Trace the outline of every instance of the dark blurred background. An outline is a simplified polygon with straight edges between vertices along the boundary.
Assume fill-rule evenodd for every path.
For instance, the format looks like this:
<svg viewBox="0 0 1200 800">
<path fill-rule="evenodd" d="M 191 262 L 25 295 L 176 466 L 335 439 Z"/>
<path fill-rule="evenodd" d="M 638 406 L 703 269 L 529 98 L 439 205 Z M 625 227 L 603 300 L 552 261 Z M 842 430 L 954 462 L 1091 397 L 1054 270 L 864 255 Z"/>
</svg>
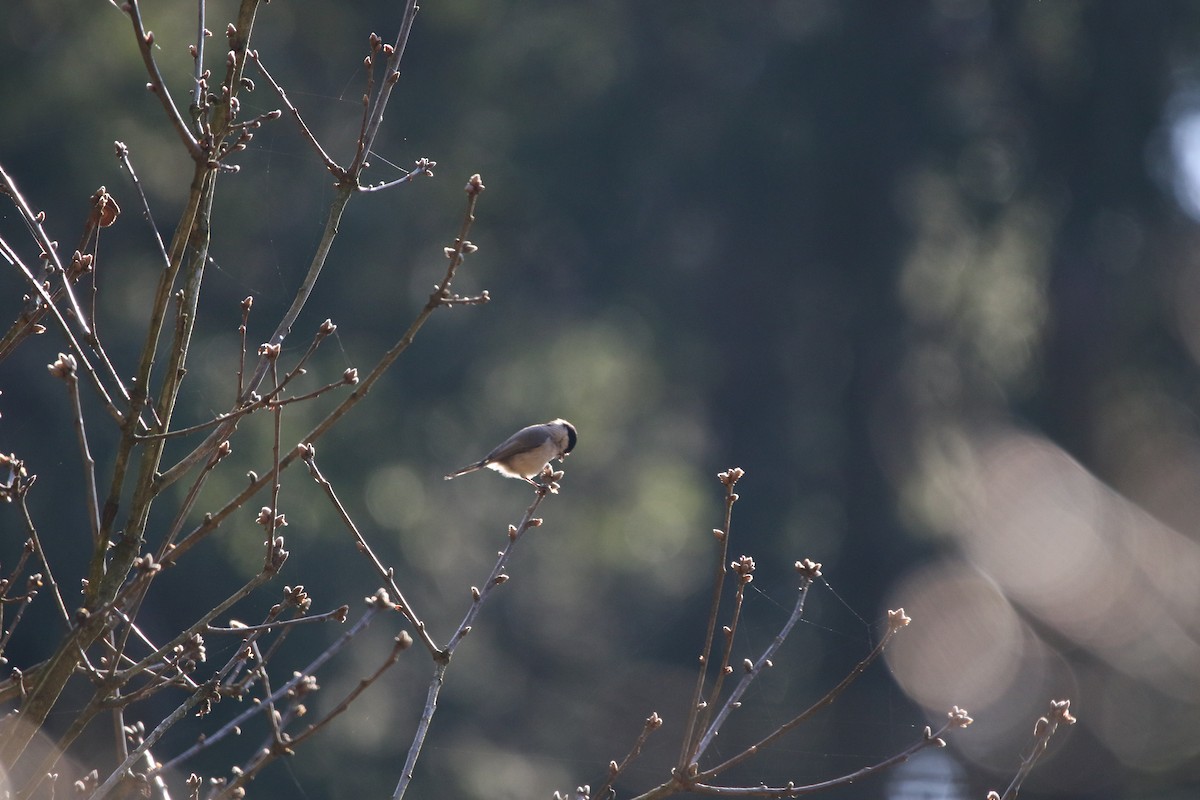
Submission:
<svg viewBox="0 0 1200 800">
<path fill-rule="evenodd" d="M 436 178 L 353 200 L 318 289 L 284 350 L 294 360 L 326 316 L 340 326 L 308 374 L 314 388 L 354 365 L 364 372 L 402 333 L 440 275 L 464 205 L 463 182 L 478 171 L 486 183 L 458 291 L 490 290 L 490 305 L 438 312 L 396 367 L 318 451 L 321 465 L 439 640 L 447 638 L 531 495 L 526 486 L 485 473 L 445 484 L 441 474 L 479 456 L 518 426 L 563 415 L 581 431 L 562 489 L 520 549 L 507 584 L 455 658 L 414 787 L 413 797 L 532 798 L 602 780 L 607 760 L 621 757 L 652 710 L 668 721 L 620 789 L 622 797 L 654 785 L 674 755 L 705 619 L 721 493 L 716 472 L 743 466 L 731 554 L 751 553 L 759 565 L 734 654 L 752 657 L 769 643 L 794 602 L 793 561 L 808 556 L 826 565 L 803 624 L 721 738 L 716 759 L 787 720 L 845 674 L 882 633 L 885 609 L 904 606 L 915 619 L 881 665 L 818 718 L 730 780 L 823 781 L 897 752 L 958 703 L 977 719 L 944 749 L 834 796 L 896 800 L 978 797 L 1007 783 L 1049 698 L 1070 697 L 1081 723 L 1058 737 L 1023 797 L 1191 799 L 1200 787 L 1200 369 L 1200 8 L 1193 3 L 782 0 L 746 3 L 431 0 L 420 13 L 368 177 L 393 180 L 419 156 L 437 160 Z M 184 201 L 189 164 L 146 84 L 126 16 L 104 2 L 9 0 L 0 9 L 0 158 L 65 246 L 78 236 L 91 192 L 104 183 L 126 211 L 99 243 L 99 328 L 124 374 L 131 374 L 158 268 L 150 236 L 111 142 L 126 141 L 166 237 Z M 239 301 L 254 296 L 250 342 L 266 341 L 305 271 L 332 195 L 330 178 L 286 118 L 263 129 L 218 190 L 211 265 L 178 426 L 227 409 L 235 390 Z M 368 33 L 394 39 L 400 3 L 276 3 L 262 6 L 253 44 L 333 157 L 348 163 L 358 129 Z M 77 497 L 80 469 L 63 390 L 44 370 L 63 343 L 51 332 L 0 365 L 0 450 L 18 453 L 39 476 L 31 505 L 67 588 L 77 583 L 86 533 Z M 329 733 L 251 786 L 252 796 L 356 798 L 391 793 L 425 694 L 430 662 L 415 649 Z M 291 561 L 244 619 L 274 603 L 282 584 L 304 583 L 322 609 L 368 594 L 378 582 L 299 467 L 283 483 Z M 240 584 L 261 561 L 254 511 L 265 498 L 228 523 L 153 595 L 144 625 L 160 638 L 192 620 L 212 591 Z M 186 106 L 195 4 L 144 4 L 174 96 Z M 270 460 L 270 425 L 250 420 L 197 508 L 209 512 Z M 397 625 L 389 619 L 321 679 L 318 713 L 377 665 Z M 211 63 L 221 64 L 233 2 L 208 2 Z M 334 401 L 289 409 L 284 438 L 295 443 Z M 279 662 L 297 669 L 333 628 L 308 631 Z M 12 268 L 0 274 L 5 319 L 16 314 L 25 287 Z M 254 69 L 246 115 L 280 107 Z M 93 404 L 94 453 L 107 466 L 114 436 Z M 9 652 L 31 662 L 55 640 L 50 626 Z M 232 751 L 216 751 L 184 767 L 210 776 L 227 770 Z M 33 259 L 19 219 L 5 203 L 0 229 Z M 8 554 L 24 536 L 11 507 L 0 518 Z M 169 738 L 161 759 L 196 735 L 193 727 Z"/>
</svg>

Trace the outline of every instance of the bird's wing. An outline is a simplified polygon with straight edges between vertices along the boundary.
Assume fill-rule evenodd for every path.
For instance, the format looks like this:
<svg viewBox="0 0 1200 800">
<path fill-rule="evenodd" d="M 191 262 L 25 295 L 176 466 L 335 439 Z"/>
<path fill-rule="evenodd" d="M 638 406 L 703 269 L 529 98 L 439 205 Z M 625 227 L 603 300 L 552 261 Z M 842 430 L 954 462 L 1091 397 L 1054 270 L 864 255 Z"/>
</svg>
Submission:
<svg viewBox="0 0 1200 800">
<path fill-rule="evenodd" d="M 495 448 L 483 459 L 483 463 L 502 461 L 516 454 L 536 448 L 550 440 L 550 434 L 543 426 L 535 425 L 521 429 Z"/>
</svg>

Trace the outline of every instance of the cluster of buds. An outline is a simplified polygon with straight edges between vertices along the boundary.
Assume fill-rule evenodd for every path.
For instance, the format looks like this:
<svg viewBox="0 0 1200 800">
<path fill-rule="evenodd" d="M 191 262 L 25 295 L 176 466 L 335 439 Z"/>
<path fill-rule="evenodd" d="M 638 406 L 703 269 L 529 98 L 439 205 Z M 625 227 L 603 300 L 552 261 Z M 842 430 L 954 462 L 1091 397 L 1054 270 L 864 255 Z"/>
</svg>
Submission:
<svg viewBox="0 0 1200 800">
<path fill-rule="evenodd" d="M 752 557 L 745 555 L 730 563 L 730 568 L 738 577 L 739 584 L 748 584 L 752 582 L 753 578 L 752 574 L 755 569 L 755 563 Z"/>
<path fill-rule="evenodd" d="M 811 560 L 807 558 L 795 562 L 794 570 L 810 582 L 821 576 L 821 571 L 822 564 Z"/>
<path fill-rule="evenodd" d="M 281 513 L 275 514 L 269 506 L 263 506 L 257 516 L 256 522 L 269 531 L 277 530 L 287 525 L 285 514 Z"/>
<path fill-rule="evenodd" d="M 156 562 L 152 554 L 148 553 L 136 558 L 133 563 L 133 567 L 140 572 L 147 574 L 153 574 L 161 571 L 162 565 Z"/>
<path fill-rule="evenodd" d="M 892 632 L 907 626 L 911 622 L 911 618 L 907 616 L 903 608 L 887 611 L 888 623 L 888 631 Z"/>
<path fill-rule="evenodd" d="M 93 266 L 93 254 L 83 254 L 77 250 L 73 253 L 71 261 L 67 269 L 68 278 L 73 282 L 83 275 L 91 271 Z"/>
<path fill-rule="evenodd" d="M 110 227 L 119 217 L 121 210 L 114 198 L 108 192 L 105 186 L 100 186 L 90 199 L 92 208 L 90 213 L 91 217 L 90 221 L 99 227 Z"/>
<path fill-rule="evenodd" d="M 0 479 L 0 502 L 11 502 L 15 498 L 21 495 L 32 482 L 23 462 L 13 454 L 6 454 L 0 453 L 0 471 L 5 473 Z"/>
<path fill-rule="evenodd" d="M 74 380 L 77 368 L 77 362 L 74 356 L 69 354 L 59 353 L 57 359 L 51 364 L 47 365 L 50 374 L 57 378 L 64 380 Z"/>
<path fill-rule="evenodd" d="M 725 487 L 732 489 L 736 484 L 745 474 L 744 470 L 738 467 L 735 467 L 718 474 L 718 478 Z"/>
<path fill-rule="evenodd" d="M 183 642 L 173 648 L 172 653 L 176 664 L 182 673 L 192 673 L 196 668 L 198 663 L 206 662 L 206 651 L 203 637 L 197 633 L 193 633 Z"/>
<path fill-rule="evenodd" d="M 296 608 L 304 612 L 308 611 L 312 604 L 312 600 L 302 584 L 294 587 L 290 586 L 285 586 L 284 591 L 284 605 Z"/>
</svg>

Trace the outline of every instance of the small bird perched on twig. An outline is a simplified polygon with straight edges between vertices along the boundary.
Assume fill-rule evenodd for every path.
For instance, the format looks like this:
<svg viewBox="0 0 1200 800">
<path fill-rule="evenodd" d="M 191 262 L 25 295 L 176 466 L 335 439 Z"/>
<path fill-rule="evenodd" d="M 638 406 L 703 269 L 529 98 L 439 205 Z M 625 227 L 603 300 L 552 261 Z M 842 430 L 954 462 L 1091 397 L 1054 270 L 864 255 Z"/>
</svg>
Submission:
<svg viewBox="0 0 1200 800">
<path fill-rule="evenodd" d="M 528 426 L 519 430 L 491 451 L 481 460 L 445 476 L 446 481 L 483 468 L 490 468 L 508 477 L 523 479 L 535 486 L 539 485 L 531 479 L 540 472 L 554 459 L 562 460 L 574 447 L 577 441 L 576 428 L 564 419 L 555 419 L 545 423 Z"/>
</svg>

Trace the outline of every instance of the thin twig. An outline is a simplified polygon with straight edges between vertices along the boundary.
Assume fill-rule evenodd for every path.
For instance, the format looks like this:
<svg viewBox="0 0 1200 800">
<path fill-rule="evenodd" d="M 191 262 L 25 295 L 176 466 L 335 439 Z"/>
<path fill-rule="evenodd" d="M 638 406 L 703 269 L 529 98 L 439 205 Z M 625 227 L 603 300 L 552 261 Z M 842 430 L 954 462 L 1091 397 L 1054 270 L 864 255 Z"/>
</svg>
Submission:
<svg viewBox="0 0 1200 800">
<path fill-rule="evenodd" d="M 336 194 L 327 216 L 325 229 L 307 273 L 296 293 L 292 304 L 267 344 L 272 346 L 280 345 L 290 332 L 292 324 L 306 303 L 327 258 L 351 192 L 339 190 Z M 203 442 L 176 464 L 163 472 L 157 481 L 160 491 L 180 478 L 197 463 L 205 458 L 219 442 L 225 440 L 233 430 L 234 421 L 224 421 Z M 260 359 L 255 371 L 247 383 L 241 398 L 244 403 L 262 382 L 270 363 L 264 354 Z"/>
<path fill-rule="evenodd" d="M 629 752 L 619 764 L 615 761 L 610 763 L 607 777 L 591 796 L 595 800 L 607 800 L 609 791 L 619 776 L 640 756 L 642 749 L 650 734 L 662 727 L 663 721 L 656 713 L 652 713 L 645 721 L 643 728 Z"/>
<path fill-rule="evenodd" d="M 41 223 L 45 218 L 45 213 L 35 213 L 19 190 L 14 180 L 0 167 L 0 174 L 5 192 L 9 195 L 20 213 L 35 242 L 41 247 L 43 257 L 54 265 L 54 270 L 61 278 L 63 282 L 62 290 L 67 296 L 77 323 L 84 334 L 91 333 L 87 320 L 71 289 L 69 271 L 64 265 L 59 254 L 57 242 L 51 240 Z M 42 286 L 39 280 L 36 285 Z M 45 294 L 44 290 L 38 294 Z"/>
<path fill-rule="evenodd" d="M 26 281 L 55 319 L 70 348 L 71 353 L 78 359 L 80 365 L 88 375 L 95 389 L 103 401 L 107 411 L 115 420 L 121 420 L 122 416 L 89 360 L 69 324 L 43 285 L 24 262 L 10 249 L 10 260 L 21 272 Z M 0 167 L 0 186 L 18 202 L 18 206 L 24 214 L 28 207 L 11 177 Z M 57 253 L 52 251 L 51 256 L 57 260 Z"/>
<path fill-rule="evenodd" d="M 1077 720 L 1070 712 L 1070 700 L 1052 700 L 1050 704 L 1051 708 L 1048 714 L 1039 718 L 1035 725 L 1034 733 L 1035 741 L 1029 753 L 1023 758 L 1019 769 L 1003 795 L 999 796 L 994 792 L 989 792 L 987 800 L 1015 800 L 1024 781 L 1028 776 L 1037 762 L 1047 750 L 1049 742 L 1056 732 L 1060 724 L 1073 725 Z"/>
<path fill-rule="evenodd" d="M 247 339 L 248 322 L 253 303 L 253 296 L 248 295 L 241 303 L 242 313 L 241 323 L 238 328 L 240 343 L 239 363 L 237 375 L 237 390 L 234 400 L 236 406 L 243 394 Z"/>
<path fill-rule="evenodd" d="M 391 651 L 377 669 L 369 676 L 360 680 L 356 686 L 320 720 L 311 724 L 302 732 L 294 736 L 281 735 L 275 745 L 265 752 L 261 751 L 257 754 L 252 763 L 243 769 L 214 799 L 241 797 L 240 790 L 270 763 L 281 755 L 293 755 L 294 748 L 311 738 L 346 710 L 367 689 L 398 661 L 400 654 L 411 645 L 413 639 L 404 632 L 395 638 Z"/>
<path fill-rule="evenodd" d="M 12 635 L 18 626 L 26 610 L 36 595 L 36 588 L 32 587 L 27 593 L 21 596 L 12 598 L 4 598 L 4 604 L 17 602 L 17 608 L 7 629 L 0 633 L 0 653 L 4 652 Z M 30 583 L 38 584 L 41 579 L 36 576 L 31 576 Z"/>
<path fill-rule="evenodd" d="M 417 160 L 415 169 L 407 173 L 401 178 L 390 181 L 367 185 L 360 185 L 359 192 L 364 193 L 371 193 L 391 189 L 411 181 L 417 177 L 424 176 L 433 177 L 432 167 L 436 166 L 438 162 L 423 158 Z"/>
<path fill-rule="evenodd" d="M 385 76 L 371 112 L 371 116 L 364 133 L 360 140 L 354 161 L 348 169 L 348 173 L 355 176 L 356 180 L 365 164 L 365 157 L 372 149 L 384 117 L 384 113 L 392 90 L 399 80 L 400 74 L 399 69 L 419 6 L 417 0 L 406 0 L 400 27 L 392 52 L 388 58 Z"/>
<path fill-rule="evenodd" d="M 276 376 L 275 386 L 267 395 L 243 402 L 241 406 L 223 413 L 212 419 L 193 425 L 168 431 L 139 435 L 138 439 L 143 441 L 181 437 L 226 423 L 230 423 L 264 408 L 273 408 L 312 398 L 340 385 L 352 383 L 350 370 L 344 373 L 341 379 L 306 394 L 283 400 L 276 399 L 293 380 L 306 373 L 305 365 L 327 337 L 336 331 L 337 326 L 327 319 L 322 323 L 306 351 L 281 380 Z M 278 359 L 278 349 L 265 344 L 260 349 L 269 349 L 275 353 L 274 359 Z M 239 370 L 239 384 L 242 375 Z"/>
<path fill-rule="evenodd" d="M 366 86 L 361 100 L 362 110 L 362 115 L 359 134 L 356 141 L 356 151 L 353 161 L 357 164 L 364 152 L 367 130 L 370 119 L 370 105 L 371 97 L 374 91 L 375 77 L 375 66 L 378 60 L 380 52 L 383 48 L 382 41 L 378 35 L 372 33 L 369 38 L 370 54 L 363 60 L 366 74 Z M 391 48 L 388 48 L 388 54 L 391 55 Z"/>
<path fill-rule="evenodd" d="M 223 614 L 255 590 L 274 577 L 275 571 L 262 570 L 242 587 L 203 615 L 195 622 L 164 645 L 139 661 L 132 667 L 119 673 L 119 680 L 126 682 L 152 666 L 162 662 L 175 647 L 189 640 L 192 636 L 200 633 L 217 617 Z M 285 550 L 277 562 L 281 566 L 286 557 Z"/>
<path fill-rule="evenodd" d="M 416 764 L 436 710 L 441 689 L 444 684 L 444 677 L 449 662 L 440 662 L 435 665 L 434 673 L 427 689 L 427 694 L 421 717 L 418 722 L 412 743 L 409 748 L 399 781 L 391 800 L 401 800 L 414 775 Z"/>
<path fill-rule="evenodd" d="M 160 544 L 155 557 L 151 561 L 148 554 L 142 558 L 148 559 L 147 566 L 136 578 L 125 585 L 114 600 L 113 606 L 120 612 L 121 607 L 127 609 L 126 628 L 121 636 L 115 653 L 119 656 L 124 654 L 130 631 L 137 631 L 132 621 L 137 615 L 149 589 L 151 582 L 161 573 L 161 569 L 153 569 L 154 561 L 160 564 L 181 529 L 184 521 L 193 508 L 201 490 L 217 464 L 230 454 L 230 448 L 226 446 L 217 450 L 198 476 L 180 504 L 167 534 Z M 114 659 L 114 671 L 117 663 Z M 157 649 L 151 645 L 150 650 Z"/>
<path fill-rule="evenodd" d="M 391 800 L 402 800 L 415 772 L 415 767 L 432 722 L 448 665 L 453 654 L 464 637 L 472 630 L 475 619 L 494 590 L 509 579 L 504 572 L 517 543 L 528 528 L 540 526 L 541 520 L 533 516 L 547 495 L 557 491 L 557 480 L 562 476 L 561 471 L 550 474 L 543 472 L 545 482 L 536 489 L 534 499 L 517 526 L 509 525 L 507 545 L 498 553 L 498 558 L 482 588 L 472 587 L 472 602 L 457 629 L 442 652 L 435 659 L 435 667 L 427 692 L 426 702 L 408 751 L 402 773 Z"/>
<path fill-rule="evenodd" d="M 142 205 L 143 215 L 149 225 L 163 262 L 164 266 L 169 266 L 170 259 L 157 226 L 155 222 L 143 187 L 134 169 L 130 159 L 128 145 L 117 140 L 114 144 L 116 154 L 122 166 L 128 173 Z M 204 0 L 200 0 L 202 7 Z"/>
<path fill-rule="evenodd" d="M 950 719 L 935 733 L 927 726 L 921 739 L 898 753 L 879 762 L 839 777 L 817 783 L 800 786 L 791 784 L 781 787 L 756 786 L 752 787 L 723 787 L 700 783 L 690 785 L 689 790 L 698 794 L 725 797 L 746 797 L 791 798 L 826 791 L 832 788 L 851 785 L 863 779 L 904 762 L 920 751 L 931 747 L 940 748 L 945 747 L 943 736 L 953 729 L 961 728 L 970 723 L 970 718 L 966 717 L 964 722 L 954 717 L 956 712 L 951 712 Z"/>
<path fill-rule="evenodd" d="M 155 773 L 171 769 L 201 751 L 215 744 L 227 736 L 236 733 L 244 723 L 256 714 L 263 712 L 270 705 L 283 697 L 308 676 L 313 675 L 338 652 L 342 649 L 356 636 L 367 627 L 378 612 L 391 606 L 377 597 L 368 599 L 369 603 L 367 610 L 357 622 L 315 659 L 302 670 L 296 672 L 291 679 L 282 685 L 257 705 L 246 709 L 215 732 L 178 755 L 159 766 Z"/>
<path fill-rule="evenodd" d="M 389 75 L 382 85 L 374 106 L 366 137 L 359 143 L 359 153 L 338 183 L 338 188 L 327 219 L 326 227 L 316 253 L 291 305 L 270 340 L 270 344 L 280 344 L 290 332 L 292 325 L 307 301 L 325 264 L 343 213 L 352 193 L 357 189 L 364 162 L 365 151 L 369 151 L 378 132 L 391 91 L 399 77 L 399 65 L 418 9 L 417 0 L 407 0 L 395 46 L 388 62 Z M 254 391 L 264 378 L 267 367 L 265 359 L 261 358 L 246 391 Z"/>
<path fill-rule="evenodd" d="M 473 246 L 466 238 L 474 221 L 474 210 L 484 186 L 479 176 L 474 174 L 467 184 L 468 203 L 455 244 L 447 249 L 448 266 L 441 282 L 435 287 L 428 300 L 399 341 L 386 353 L 350 395 L 335 408 L 300 441 L 311 445 L 331 429 L 335 423 L 365 397 L 375 383 L 408 348 L 433 312 L 453 296 L 450 290 L 458 268 L 463 262 L 465 252 Z M 203 523 L 180 542 L 179 547 L 189 546 L 213 530 L 227 517 L 265 487 L 272 480 L 270 475 L 251 480 L 250 485 L 218 511 L 207 517 Z M 180 477 L 191 465 L 192 460 L 211 450 L 205 442 L 160 477 L 159 483 L 163 488 Z M 279 470 L 286 469 L 302 455 L 297 447 L 280 461 Z M 222 426 L 206 441 L 210 441 L 226 427 Z"/>
<path fill-rule="evenodd" d="M 132 22 L 139 50 L 150 79 L 147 88 L 157 96 L 172 125 L 192 158 L 198 161 L 204 159 L 204 154 L 197 140 L 192 135 L 172 99 L 154 58 L 152 49 L 154 41 L 153 34 L 144 29 L 138 0 L 126 0 L 122 8 L 129 16 Z"/>
<path fill-rule="evenodd" d="M 340 181 L 345 178 L 345 170 L 330 157 L 305 123 L 299 111 L 291 102 L 282 86 L 278 84 L 262 62 L 256 50 L 251 50 L 248 54 L 258 68 L 263 77 L 276 93 L 297 124 L 303 137 L 314 149 L 331 174 Z"/>
<path fill-rule="evenodd" d="M 33 548 L 41 562 L 44 571 L 46 584 L 50 587 L 61 618 L 68 628 L 72 625 L 71 615 L 68 611 L 57 582 L 54 578 L 48 558 L 43 548 L 39 535 L 28 508 L 25 494 L 21 493 L 19 498 L 26 529 L 29 535 Z"/>
<path fill-rule="evenodd" d="M 59 360 L 50 366 L 52 370 L 59 369 L 63 380 L 66 384 L 72 405 L 74 426 L 79 444 L 84 470 L 84 484 L 85 500 L 92 537 L 93 547 L 100 547 L 100 526 L 98 496 L 95 472 L 95 461 L 90 452 L 79 390 L 74 358 L 60 353 Z"/>
<path fill-rule="evenodd" d="M 795 605 L 791 614 L 777 635 L 756 661 L 746 667 L 744 675 L 732 691 L 695 747 L 692 765 L 700 758 L 716 736 L 728 715 L 740 704 L 741 698 L 752 682 L 761 672 L 772 664 L 772 659 L 803 614 L 806 597 L 813 582 L 820 574 L 820 564 L 806 559 L 796 564 L 796 568 L 802 577 Z"/>
<path fill-rule="evenodd" d="M 864 658 L 835 686 L 820 699 L 805 710 L 756 743 L 746 748 L 740 753 L 713 768 L 705 770 L 696 777 L 701 780 L 709 780 L 753 756 L 836 700 L 882 653 L 896 632 L 910 622 L 903 609 L 888 611 L 888 628 L 881 640 L 869 654 Z"/>
<path fill-rule="evenodd" d="M 354 538 L 358 549 L 368 558 L 376 570 L 387 583 L 397 610 L 401 612 L 413 627 L 421 641 L 431 654 L 437 654 L 441 650 L 431 637 L 425 625 L 396 583 L 393 569 L 385 567 L 370 547 L 338 497 L 331 483 L 324 476 L 315 462 L 315 446 L 304 444 L 302 457 L 313 478 L 323 490 L 342 520 L 344 525 Z"/>
<path fill-rule="evenodd" d="M 240 635 L 249 632 L 262 632 L 282 630 L 287 627 L 303 624 L 326 622 L 331 620 L 344 623 L 350 606 L 344 605 L 330 611 L 284 620 L 277 620 L 269 623 L 258 625 L 243 625 L 231 627 L 206 626 L 205 634 L 225 634 Z"/>
<path fill-rule="evenodd" d="M 685 772 L 698 756 L 694 740 L 701 710 L 701 706 L 725 577 L 733 505 L 737 498 L 734 488 L 745 472 L 739 468 L 734 468 L 717 475 L 726 489 L 723 527 L 713 531 L 720 545 L 716 563 L 710 609 L 704 644 L 699 659 L 699 670 L 687 716 L 677 769 Z"/>
<path fill-rule="evenodd" d="M 753 579 L 754 561 L 748 556 L 743 555 L 729 566 L 734 569 L 737 580 L 734 603 L 729 624 L 722 627 L 722 633 L 725 640 L 722 655 L 708 699 L 703 705 L 703 709 L 698 718 L 698 726 L 704 729 L 719 701 L 726 677 L 733 672 L 730 663 L 737 628 L 743 606 L 746 588 Z"/>
<path fill-rule="evenodd" d="M 200 686 L 171 714 L 160 722 L 150 734 L 129 755 L 93 794 L 89 800 L 103 800 L 115 787 L 133 763 L 155 744 L 170 728 L 184 717 L 190 709 L 203 702 L 210 703 L 212 698 L 217 692 L 223 678 L 242 661 L 249 644 L 261 635 L 262 631 L 253 631 L 235 653 L 213 677 Z"/>
<path fill-rule="evenodd" d="M 193 50 L 194 65 L 193 107 L 196 112 L 201 108 L 204 98 L 205 83 L 203 79 L 204 67 L 204 41 L 210 34 L 206 27 L 206 0 L 197 0 L 198 12 L 196 43 Z"/>
<path fill-rule="evenodd" d="M 279 501 L 281 485 L 279 465 L 280 455 L 280 445 L 282 433 L 282 409 L 276 406 L 273 410 L 272 446 L 273 467 L 271 471 L 272 477 L 270 508 L 270 513 L 267 525 L 266 558 L 271 559 L 271 551 L 276 540 L 276 532 L 285 522 L 279 511 Z M 271 371 L 275 388 L 279 389 L 278 360 L 278 350 L 276 346 L 274 355 L 271 359 Z"/>
</svg>

